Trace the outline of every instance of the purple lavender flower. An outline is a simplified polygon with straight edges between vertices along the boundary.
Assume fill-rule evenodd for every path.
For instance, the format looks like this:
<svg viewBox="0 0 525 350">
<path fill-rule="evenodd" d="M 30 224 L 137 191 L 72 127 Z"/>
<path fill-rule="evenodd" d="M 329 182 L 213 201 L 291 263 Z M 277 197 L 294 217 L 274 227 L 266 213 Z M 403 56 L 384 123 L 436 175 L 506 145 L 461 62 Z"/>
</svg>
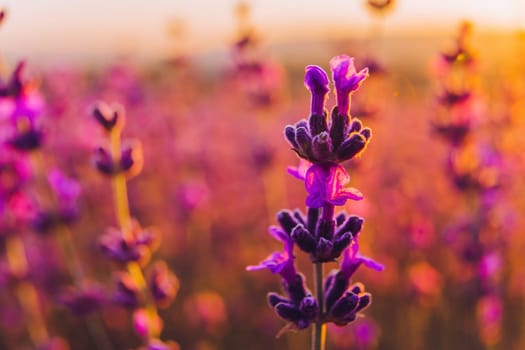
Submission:
<svg viewBox="0 0 525 350">
<path fill-rule="evenodd" d="M 128 234 L 125 234 L 120 230 L 113 228 L 109 228 L 107 232 L 101 237 L 100 242 L 101 249 L 112 259 L 124 263 L 135 261 L 145 264 L 150 256 L 156 242 L 156 236 L 152 231 L 141 228 L 137 221 L 134 220 L 132 226 Z"/>
<path fill-rule="evenodd" d="M 123 145 L 119 159 L 113 159 L 109 150 L 102 146 L 97 148 L 94 155 L 94 163 L 99 172 L 108 176 L 113 176 L 120 173 L 124 173 L 128 179 L 137 175 L 141 172 L 143 165 L 143 159 L 142 146 L 140 142 L 133 142 Z"/>
<path fill-rule="evenodd" d="M 21 151 L 31 151 L 40 147 L 43 138 L 43 134 L 37 119 L 42 113 L 44 108 L 44 104 L 43 99 L 36 86 L 33 82 L 23 78 L 23 74 L 25 70 L 25 64 L 22 60 L 18 65 L 14 71 L 10 80 L 5 84 L 0 83 L 0 120 L 3 124 L 2 141 L 14 149 Z"/>
<path fill-rule="evenodd" d="M 114 128 L 120 130 L 124 127 L 125 121 L 125 115 L 124 108 L 120 105 L 117 104 L 110 106 L 103 102 L 98 102 L 94 107 L 92 112 L 95 119 L 107 132 L 111 132 Z"/>
<path fill-rule="evenodd" d="M 343 167 L 334 163 L 327 163 L 322 165 L 318 164 L 312 165 L 308 170 L 305 176 L 305 186 L 308 193 L 306 200 L 306 205 L 311 208 L 318 208 L 322 207 L 327 203 L 334 205 L 341 206 L 345 204 L 348 199 L 355 200 L 360 200 L 364 198 L 361 192 L 354 188 L 344 186 L 349 183 L 350 177 Z"/>
<path fill-rule="evenodd" d="M 326 74 L 320 67 L 308 65 L 305 78 L 305 84 L 312 94 L 311 114 L 307 120 L 302 120 L 293 125 L 288 125 L 285 129 L 285 137 L 299 157 L 313 163 L 335 162 L 339 163 L 359 155 L 366 147 L 371 137 L 371 129 L 363 127 L 359 119 L 351 119 L 348 112 L 351 94 L 358 89 L 361 83 L 367 76 L 366 69 L 356 74 L 352 59 L 341 56 L 331 62 L 338 100 L 338 107 L 333 109 L 331 117 L 328 121 L 324 109 L 325 97 L 328 91 Z"/>
<path fill-rule="evenodd" d="M 353 92 L 357 91 L 362 83 L 368 76 L 368 68 L 365 68 L 358 72 L 357 71 L 354 64 L 354 59 L 345 55 L 341 55 L 335 57 L 330 60 L 330 66 L 332 73 L 332 75 L 336 90 L 338 114 L 349 115 L 350 107 L 350 97 Z"/>
<path fill-rule="evenodd" d="M 82 316 L 96 311 L 105 303 L 106 299 L 102 287 L 92 284 L 85 284 L 79 288 L 71 287 L 63 291 L 60 297 L 60 301 L 75 315 Z"/>
<path fill-rule="evenodd" d="M 113 301 L 118 304 L 131 309 L 134 309 L 139 306 L 139 288 L 131 276 L 126 272 L 119 272 L 117 275 L 117 288 L 113 297 Z"/>
<path fill-rule="evenodd" d="M 274 252 L 258 265 L 246 267 L 247 271 L 252 271 L 264 269 L 269 269 L 273 274 L 277 273 L 281 275 L 283 287 L 287 295 L 286 297 L 280 295 L 276 293 L 270 293 L 268 296 L 268 301 L 278 315 L 282 318 L 293 324 L 299 329 L 307 328 L 313 320 L 317 317 L 318 307 L 317 302 L 306 288 L 304 284 L 304 277 L 296 272 L 293 253 L 293 242 L 287 233 L 276 227 L 272 227 L 269 232 L 276 238 L 284 243 L 284 248 L 283 252 Z"/>
<path fill-rule="evenodd" d="M 156 261 L 149 277 L 149 286 L 152 295 L 159 307 L 166 307 L 174 300 L 179 288 L 179 282 L 177 278 L 169 269 L 165 261 Z"/>
<path fill-rule="evenodd" d="M 363 151 L 371 138 L 371 130 L 363 127 L 360 121 L 349 116 L 350 98 L 368 75 L 367 68 L 357 73 L 352 58 L 345 56 L 337 56 L 330 61 L 337 97 L 338 106 L 334 108 L 330 120 L 324 110 L 328 90 L 328 76 L 319 66 L 307 66 L 304 81 L 312 96 L 309 120 L 302 120 L 285 128 L 285 137 L 301 160 L 300 166 L 287 168 L 290 174 L 304 181 L 308 195 L 305 202 L 308 209 L 306 216 L 298 210 L 282 210 L 277 215 L 278 227 L 270 227 L 270 233 L 284 244 L 284 251 L 273 253 L 258 265 L 246 267 L 248 271 L 264 269 L 280 274 L 285 296 L 275 293 L 268 294 L 268 301 L 278 315 L 298 329 L 304 329 L 313 323 L 313 349 L 324 348 L 323 329 L 329 321 L 341 326 L 354 321 L 358 313 L 370 304 L 372 298 L 359 283 L 348 289 L 349 279 L 361 264 L 380 270 L 382 266 L 370 259 L 359 255 L 357 239 L 362 227 L 363 219 L 342 213 L 334 217 L 336 206 L 344 205 L 348 199 L 359 200 L 364 197 L 356 188 L 345 187 L 351 179 L 340 163 L 354 157 Z M 315 265 L 314 274 L 316 298 L 308 291 L 303 275 L 297 272 L 293 252 L 294 244 L 309 255 Z M 340 271 L 328 276 L 323 288 L 323 263 L 336 260 L 345 251 Z M 323 289 L 327 289 L 328 295 L 323 299 Z"/>
</svg>

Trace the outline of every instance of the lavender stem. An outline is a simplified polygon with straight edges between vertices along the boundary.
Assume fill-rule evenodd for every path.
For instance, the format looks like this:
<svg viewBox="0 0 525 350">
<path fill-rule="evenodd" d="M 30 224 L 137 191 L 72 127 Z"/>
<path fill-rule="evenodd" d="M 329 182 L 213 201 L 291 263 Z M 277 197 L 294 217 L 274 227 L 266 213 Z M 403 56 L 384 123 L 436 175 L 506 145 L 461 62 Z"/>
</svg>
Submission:
<svg viewBox="0 0 525 350">
<path fill-rule="evenodd" d="M 314 325 L 312 332 L 312 350 L 324 350 L 326 342 L 326 325 L 323 321 L 323 316 L 325 312 L 324 307 L 323 275 L 323 267 L 322 263 L 318 262 L 314 264 L 314 286 L 317 299 L 319 307 L 319 316 Z"/>
</svg>

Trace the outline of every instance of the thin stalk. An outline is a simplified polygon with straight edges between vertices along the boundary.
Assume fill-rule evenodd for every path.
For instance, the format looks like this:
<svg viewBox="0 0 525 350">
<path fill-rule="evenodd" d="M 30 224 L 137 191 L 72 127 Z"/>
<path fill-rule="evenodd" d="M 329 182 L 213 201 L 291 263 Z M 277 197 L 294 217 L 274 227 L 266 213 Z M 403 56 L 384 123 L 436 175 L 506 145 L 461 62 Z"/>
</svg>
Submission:
<svg viewBox="0 0 525 350">
<path fill-rule="evenodd" d="M 325 313 L 324 306 L 323 276 L 323 264 L 319 262 L 314 264 L 314 286 L 317 299 L 319 307 L 319 316 L 314 325 L 312 332 L 312 350 L 324 350 L 326 342 L 326 325 L 323 321 L 324 313 Z"/>
<path fill-rule="evenodd" d="M 32 342 L 37 347 L 45 343 L 49 338 L 43 315 L 42 316 L 37 292 L 34 285 L 27 281 L 21 280 L 15 287 L 15 292 L 23 312 L 27 325 L 28 332 Z M 17 277 L 22 277 L 27 274 L 28 264 L 26 256 L 24 244 L 20 237 L 12 235 L 6 238 L 6 254 L 9 267 L 12 274 Z"/>
<path fill-rule="evenodd" d="M 116 212 L 116 217 L 125 240 L 131 238 L 131 233 L 132 223 L 129 206 L 126 177 L 124 173 L 118 173 L 112 177 L 113 192 L 114 204 Z M 155 323 L 159 317 L 157 309 L 154 300 L 149 291 L 144 273 L 142 268 L 138 262 L 130 262 L 126 265 L 126 269 L 139 288 L 139 292 L 144 304 L 149 321 Z M 110 140 L 111 154 L 114 163 L 119 163 L 121 158 L 121 136 L 119 131 L 114 130 L 109 136 Z M 160 330 L 155 327 L 148 327 L 148 333 L 144 340 L 147 346 L 151 340 L 160 336 Z"/>
</svg>

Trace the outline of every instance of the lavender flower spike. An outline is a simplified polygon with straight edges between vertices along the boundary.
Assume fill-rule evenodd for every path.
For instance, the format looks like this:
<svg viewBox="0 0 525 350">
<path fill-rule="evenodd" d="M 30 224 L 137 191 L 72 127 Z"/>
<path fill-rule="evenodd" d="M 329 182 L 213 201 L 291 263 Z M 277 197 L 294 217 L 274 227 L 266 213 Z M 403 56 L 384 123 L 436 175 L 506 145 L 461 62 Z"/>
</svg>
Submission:
<svg viewBox="0 0 525 350">
<path fill-rule="evenodd" d="M 340 55 L 330 59 L 330 66 L 332 73 L 332 75 L 336 90 L 338 113 L 344 115 L 349 115 L 350 107 L 350 97 L 353 92 L 359 89 L 360 85 L 368 76 L 368 68 L 365 68 L 358 72 L 356 70 L 354 63 L 354 59 L 345 55 Z"/>
<path fill-rule="evenodd" d="M 327 95 L 329 91 L 329 81 L 328 77 L 326 73 L 323 69 L 318 66 L 310 65 L 305 68 L 306 73 L 305 74 L 304 83 L 305 85 L 311 93 L 311 115 L 323 115 Z"/>
</svg>

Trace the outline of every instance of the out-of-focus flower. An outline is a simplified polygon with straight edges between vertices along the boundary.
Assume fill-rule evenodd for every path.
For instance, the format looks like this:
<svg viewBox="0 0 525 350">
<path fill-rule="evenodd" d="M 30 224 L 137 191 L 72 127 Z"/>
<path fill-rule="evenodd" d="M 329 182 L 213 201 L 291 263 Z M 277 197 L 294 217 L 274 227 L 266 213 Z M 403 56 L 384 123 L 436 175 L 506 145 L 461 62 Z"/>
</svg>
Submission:
<svg viewBox="0 0 525 350">
<path fill-rule="evenodd" d="M 224 324 L 228 319 L 227 310 L 224 300 L 221 295 L 213 291 L 202 291 L 193 295 L 187 299 L 184 305 L 184 309 L 188 322 L 198 327 L 201 327 L 209 333 L 216 333 Z"/>
<path fill-rule="evenodd" d="M 119 159 L 113 159 L 109 150 L 104 147 L 99 147 L 95 150 L 94 163 L 97 169 L 104 175 L 113 176 L 120 173 L 124 173 L 128 179 L 137 175 L 141 172 L 143 165 L 143 161 L 142 144 L 137 141 L 134 142 L 129 142 L 122 147 Z"/>
<path fill-rule="evenodd" d="M 192 179 L 181 183 L 181 184 L 177 192 L 177 197 L 178 201 L 181 205 L 186 211 L 192 211 L 201 206 L 205 206 L 209 199 L 209 189 L 205 181 L 200 179 Z"/>
<path fill-rule="evenodd" d="M 503 307 L 501 298 L 494 294 L 490 294 L 483 297 L 479 300 L 476 308 L 482 341 L 488 346 L 496 344 L 500 341 L 501 337 L 503 311 Z"/>
<path fill-rule="evenodd" d="M 117 304 L 131 309 L 135 309 L 139 304 L 139 288 L 136 283 L 130 275 L 126 272 L 119 272 L 117 275 L 117 288 L 113 297 L 113 301 Z"/>
<path fill-rule="evenodd" d="M 180 350 L 180 347 L 176 342 L 172 341 L 164 342 L 158 339 L 154 339 L 149 341 L 149 343 L 146 347 L 142 347 L 138 350 Z"/>
<path fill-rule="evenodd" d="M 60 300 L 74 315 L 82 316 L 97 311 L 105 303 L 106 299 L 103 289 L 99 286 L 92 284 L 84 284 L 82 286 L 76 287 L 70 287 L 66 289 L 61 293 Z"/>
<path fill-rule="evenodd" d="M 463 190 L 470 189 L 482 189 L 487 190 L 499 187 L 501 185 L 501 181 L 503 170 L 503 160 L 501 154 L 492 147 L 486 144 L 480 144 L 471 142 L 458 149 L 453 150 L 450 154 L 448 168 L 451 177 L 458 188 Z"/>
<path fill-rule="evenodd" d="M 116 104 L 109 106 L 103 102 L 98 102 L 94 107 L 92 113 L 96 121 L 108 132 L 114 132 L 112 131 L 120 132 L 125 124 L 125 115 L 124 108 L 120 105 Z"/>
<path fill-rule="evenodd" d="M 22 60 L 17 66 L 12 75 L 11 79 L 5 84 L 0 81 L 0 122 L 2 126 L 1 138 L 3 142 L 15 149 L 21 151 L 30 151 L 40 147 L 43 138 L 43 134 L 37 119 L 42 113 L 44 109 L 44 101 L 35 83 L 24 78 L 23 74 L 25 70 L 25 64 Z"/>
<path fill-rule="evenodd" d="M 159 317 L 157 313 L 150 313 L 147 309 L 139 308 L 134 311 L 133 316 L 133 323 L 135 330 L 138 334 L 144 338 L 148 337 L 149 334 L 159 334 L 163 327 L 163 323 L 161 318 Z"/>
<path fill-rule="evenodd" d="M 425 262 L 419 262 L 419 263 L 412 265 L 409 270 L 409 276 L 412 286 L 415 290 L 418 293 L 429 296 L 434 296 L 440 293 L 442 285 L 442 278 L 440 273 L 433 267 L 429 264 Z"/>
<path fill-rule="evenodd" d="M 164 261 L 156 261 L 149 276 L 149 287 L 152 295 L 159 307 L 166 307 L 174 300 L 179 288 L 179 281 L 175 275 L 169 269 L 167 265 Z"/>
<path fill-rule="evenodd" d="M 100 239 L 100 245 L 104 253 L 114 260 L 124 263 L 135 261 L 145 264 L 149 259 L 152 249 L 156 248 L 157 236 L 151 230 L 143 229 L 136 220 L 133 220 L 131 229 L 125 234 L 120 230 L 113 228 L 109 228 L 105 234 Z"/>
<path fill-rule="evenodd" d="M 29 163 L 25 159 L 3 147 L 0 150 L 0 200 L 7 200 L 8 197 L 16 193 L 21 187 L 31 176 L 31 171 Z"/>
</svg>

